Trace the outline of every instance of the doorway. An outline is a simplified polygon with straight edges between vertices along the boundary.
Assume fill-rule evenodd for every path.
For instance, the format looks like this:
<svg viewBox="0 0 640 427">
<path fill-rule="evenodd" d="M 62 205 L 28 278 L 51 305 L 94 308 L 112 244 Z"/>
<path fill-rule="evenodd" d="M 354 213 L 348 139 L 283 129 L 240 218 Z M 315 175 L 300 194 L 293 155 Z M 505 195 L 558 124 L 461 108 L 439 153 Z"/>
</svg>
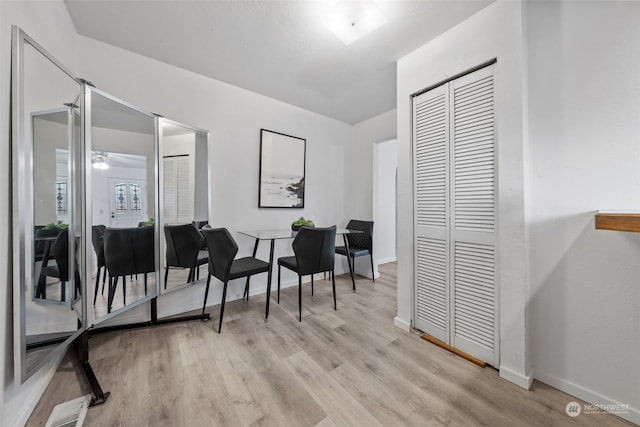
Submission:
<svg viewBox="0 0 640 427">
<path fill-rule="evenodd" d="M 397 166 L 398 162 L 397 151 L 397 139 L 373 143 L 373 220 L 375 225 L 373 246 L 376 259 L 375 265 L 396 262 L 396 227 L 396 210 Z M 378 275 L 376 266 L 376 275 Z"/>
</svg>

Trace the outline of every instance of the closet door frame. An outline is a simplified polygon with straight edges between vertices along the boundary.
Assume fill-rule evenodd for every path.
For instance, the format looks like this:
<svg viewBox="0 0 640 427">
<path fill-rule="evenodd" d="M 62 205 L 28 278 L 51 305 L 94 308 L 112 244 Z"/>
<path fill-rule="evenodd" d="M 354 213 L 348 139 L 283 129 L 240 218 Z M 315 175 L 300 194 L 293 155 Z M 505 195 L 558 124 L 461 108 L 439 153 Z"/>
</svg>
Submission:
<svg viewBox="0 0 640 427">
<path fill-rule="evenodd" d="M 472 354 L 479 354 L 482 359 L 495 366 L 499 366 L 499 306 L 498 193 L 498 152 L 497 123 L 495 99 L 495 59 L 451 78 L 414 95 L 412 101 L 412 147 L 414 211 L 414 282 L 413 327 L 425 332 L 455 347 Z M 455 85 L 470 79 L 477 79 L 475 75 L 491 76 L 493 125 L 493 226 L 488 228 L 488 233 L 460 229 L 456 230 L 455 173 L 452 169 L 455 165 L 454 105 Z M 486 274 L 493 276 L 493 343 L 485 333 L 485 342 L 492 344 L 492 348 L 485 348 L 470 342 L 456 333 L 456 244 L 458 240 L 471 241 L 472 246 L 477 242 L 481 250 L 490 248 L 483 265 L 487 270 L 492 263 L 493 271 Z M 430 213 L 418 197 L 421 192 L 423 196 L 425 187 L 424 172 L 419 176 L 419 165 L 425 165 L 425 160 L 419 155 L 424 152 L 419 129 L 422 122 L 418 108 L 443 93 L 445 100 L 446 129 L 445 206 L 445 225 L 439 228 L 424 222 L 425 212 Z M 430 306 L 429 301 L 425 301 L 425 291 L 419 287 L 419 281 L 425 282 L 425 270 L 429 270 L 431 278 L 445 277 L 444 289 L 436 289 L 445 300 L 440 309 L 444 314 L 446 322 L 438 327 L 432 323 L 425 323 L 425 308 Z M 443 239 L 445 240 L 444 254 L 439 252 L 443 249 L 436 244 Z M 473 205 L 469 210 L 483 209 Z M 472 247 L 467 249 L 473 251 L 479 248 Z M 441 322 L 441 316 L 434 316 Z M 461 307 L 460 314 L 465 315 Z M 438 288 L 443 285 L 437 282 Z M 438 300 L 436 305 L 443 302 Z M 428 254 L 428 258 L 421 255 Z M 443 260 L 445 265 L 440 265 Z"/>
</svg>

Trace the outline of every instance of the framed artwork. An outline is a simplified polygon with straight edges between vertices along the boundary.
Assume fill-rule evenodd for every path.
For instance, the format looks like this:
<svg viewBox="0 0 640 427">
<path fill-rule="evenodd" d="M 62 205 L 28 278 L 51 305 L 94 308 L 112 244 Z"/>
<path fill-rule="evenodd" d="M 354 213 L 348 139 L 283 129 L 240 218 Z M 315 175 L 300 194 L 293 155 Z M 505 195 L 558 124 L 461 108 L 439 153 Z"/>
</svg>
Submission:
<svg viewBox="0 0 640 427">
<path fill-rule="evenodd" d="M 260 157 L 259 208 L 304 208 L 306 140 L 296 137 L 272 131 L 261 129 Z"/>
</svg>

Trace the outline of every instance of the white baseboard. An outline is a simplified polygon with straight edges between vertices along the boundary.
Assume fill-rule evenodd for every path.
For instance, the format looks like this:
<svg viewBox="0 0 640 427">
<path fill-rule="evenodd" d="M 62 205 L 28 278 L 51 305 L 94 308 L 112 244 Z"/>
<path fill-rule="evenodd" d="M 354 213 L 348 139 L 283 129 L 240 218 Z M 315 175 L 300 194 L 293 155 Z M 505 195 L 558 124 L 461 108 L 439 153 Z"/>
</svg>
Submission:
<svg viewBox="0 0 640 427">
<path fill-rule="evenodd" d="M 380 265 L 388 263 L 397 262 L 397 257 L 390 257 L 386 258 L 380 259 L 377 260 L 377 264 Z"/>
<path fill-rule="evenodd" d="M 536 369 L 534 372 L 535 379 L 569 394 L 590 404 L 599 405 L 626 405 L 630 403 L 626 402 L 619 402 L 593 391 L 564 379 L 549 374 Z M 629 405 L 628 411 L 617 413 L 614 415 L 631 422 L 640 425 L 640 408 L 634 408 Z M 587 416 L 598 416 L 596 415 L 582 414 L 578 417 Z"/>
<path fill-rule="evenodd" d="M 359 271 L 357 270 L 353 272 L 355 273 L 353 274 L 365 277 L 369 279 L 372 279 L 371 271 Z M 379 278 L 380 276 L 380 274 L 377 270 L 375 273 L 375 278 Z"/>
<path fill-rule="evenodd" d="M 533 375 L 530 373 L 525 375 L 521 374 L 503 366 L 499 367 L 499 373 L 500 377 L 517 385 L 527 390 L 530 390 L 533 380 Z"/>
<path fill-rule="evenodd" d="M 398 327 L 406 332 L 411 332 L 411 326 L 410 322 L 408 322 L 396 316 L 395 318 L 394 316 L 394 326 Z"/>
</svg>

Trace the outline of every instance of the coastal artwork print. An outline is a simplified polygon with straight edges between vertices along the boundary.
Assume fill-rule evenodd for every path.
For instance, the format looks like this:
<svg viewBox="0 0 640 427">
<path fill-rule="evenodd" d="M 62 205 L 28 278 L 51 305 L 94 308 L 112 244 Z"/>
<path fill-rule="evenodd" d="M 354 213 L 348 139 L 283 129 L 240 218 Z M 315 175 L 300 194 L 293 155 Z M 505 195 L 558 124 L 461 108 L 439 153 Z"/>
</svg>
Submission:
<svg viewBox="0 0 640 427">
<path fill-rule="evenodd" d="M 305 182 L 305 163 L 306 139 L 295 137 L 272 131 L 261 129 L 261 147 L 260 168 L 259 201 L 259 208 L 304 208 Z"/>
</svg>

